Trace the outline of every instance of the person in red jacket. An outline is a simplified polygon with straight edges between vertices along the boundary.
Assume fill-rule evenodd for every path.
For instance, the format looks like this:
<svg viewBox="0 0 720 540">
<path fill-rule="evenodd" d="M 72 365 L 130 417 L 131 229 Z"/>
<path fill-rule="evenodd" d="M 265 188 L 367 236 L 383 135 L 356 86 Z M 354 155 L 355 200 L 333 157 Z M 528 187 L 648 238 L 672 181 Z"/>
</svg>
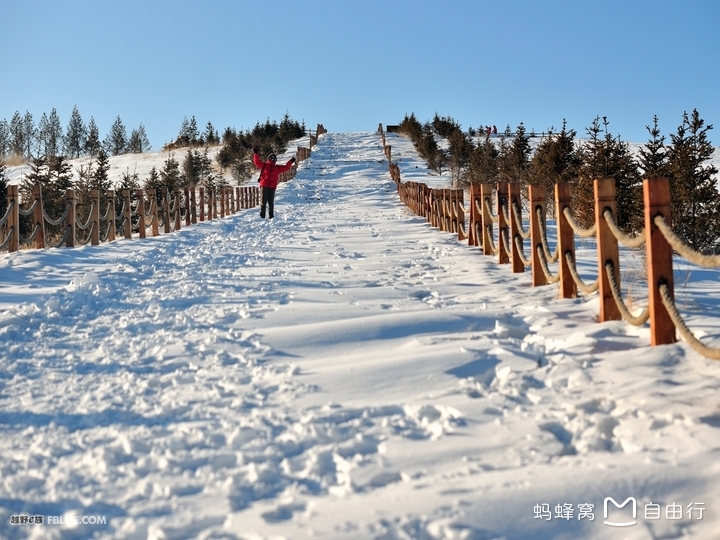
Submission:
<svg viewBox="0 0 720 540">
<path fill-rule="evenodd" d="M 277 158 L 275 154 L 269 154 L 267 161 L 262 161 L 259 156 L 257 147 L 253 147 L 253 161 L 255 166 L 261 170 L 260 176 L 258 180 L 262 189 L 262 193 L 260 217 L 265 219 L 266 211 L 266 207 L 268 207 L 268 219 L 274 218 L 274 198 L 280 174 L 289 170 L 296 161 L 294 156 L 284 165 L 276 165 Z"/>
</svg>

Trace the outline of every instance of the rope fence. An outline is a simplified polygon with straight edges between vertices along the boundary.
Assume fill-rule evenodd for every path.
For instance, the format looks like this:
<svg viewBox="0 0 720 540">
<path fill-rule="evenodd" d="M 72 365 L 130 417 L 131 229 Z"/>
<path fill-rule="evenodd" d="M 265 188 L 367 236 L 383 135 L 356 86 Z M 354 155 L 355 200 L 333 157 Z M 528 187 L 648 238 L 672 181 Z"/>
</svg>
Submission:
<svg viewBox="0 0 720 540">
<path fill-rule="evenodd" d="M 224 218 L 245 209 L 254 208 L 260 204 L 260 189 L 256 186 L 204 186 L 179 188 L 163 193 L 159 199 L 155 189 L 122 190 L 121 194 L 112 189 L 102 194 L 96 189 L 90 190 L 90 206 L 84 222 L 78 215 L 78 192 L 73 189 L 66 190 L 64 210 L 58 218 L 49 215 L 43 204 L 43 194 L 40 184 L 33 186 L 32 201 L 22 201 L 17 184 L 7 186 L 7 207 L 0 221 L 0 251 L 15 252 L 21 248 L 74 247 L 90 244 L 94 246 L 123 237 L 127 239 L 152 237 L 181 230 L 182 226 L 188 226 L 201 222 Z M 310 131 L 310 147 L 297 147 L 293 167 L 280 175 L 279 182 L 289 182 L 297 173 L 299 163 L 310 158 L 312 145 L 317 144 L 318 137 L 328 131 L 319 123 L 315 132 Z M 46 226 L 55 228 L 64 227 L 57 241 L 51 244 L 47 239 Z M 21 218 L 30 220 L 32 224 L 27 229 L 31 231 L 27 237 L 21 234 Z M 117 203 L 121 210 L 116 213 Z"/>
<path fill-rule="evenodd" d="M 633 236 L 625 234 L 617 224 L 615 180 L 611 179 L 597 179 L 593 182 L 595 205 L 595 223 L 587 228 L 581 227 L 573 216 L 571 186 L 566 183 L 555 184 L 554 202 L 557 233 L 556 247 L 552 251 L 547 238 L 546 191 L 544 186 L 530 184 L 526 202 L 521 199 L 521 185 L 512 183 L 472 184 L 468 187 L 469 205 L 464 205 L 464 189 L 437 189 L 418 182 L 402 182 L 398 165 L 392 162 L 392 154 L 381 123 L 378 127 L 392 180 L 396 183 L 399 197 L 414 213 L 425 218 L 432 227 L 457 234 L 459 240 L 467 240 L 469 245 L 479 247 L 484 255 L 496 256 L 499 264 L 510 264 L 513 273 L 522 273 L 529 267 L 533 286 L 557 284 L 560 298 L 576 298 L 579 290 L 586 295 L 598 294 L 599 301 L 598 321 L 624 320 L 633 326 L 642 326 L 649 321 L 651 346 L 676 343 L 678 335 L 700 354 L 711 359 L 720 360 L 720 347 L 712 347 L 701 342 L 687 326 L 675 303 L 673 285 L 673 252 L 694 264 L 706 268 L 720 268 L 720 255 L 707 256 L 699 253 L 683 243 L 670 226 L 670 202 L 669 181 L 665 178 L 648 178 L 643 181 L 644 216 L 645 228 Z M 622 292 L 619 245 L 645 253 L 648 294 L 648 305 L 642 309 L 631 309 Z M 576 265 L 575 236 L 585 239 L 594 239 L 597 249 L 597 278 L 589 283 L 583 280 Z M 522 207 L 528 208 L 529 228 L 523 229 Z M 527 258 L 525 252 L 527 240 L 530 245 Z"/>
</svg>

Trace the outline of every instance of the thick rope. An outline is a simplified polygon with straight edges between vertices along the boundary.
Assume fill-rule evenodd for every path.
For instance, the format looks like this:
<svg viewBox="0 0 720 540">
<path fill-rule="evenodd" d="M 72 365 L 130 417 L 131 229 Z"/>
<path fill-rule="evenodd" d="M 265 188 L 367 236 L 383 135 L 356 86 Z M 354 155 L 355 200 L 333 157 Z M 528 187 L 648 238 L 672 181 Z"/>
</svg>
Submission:
<svg viewBox="0 0 720 540">
<path fill-rule="evenodd" d="M 112 203 L 109 200 L 108 202 L 105 213 L 100 215 L 99 219 L 102 221 L 107 221 L 109 216 L 111 205 L 112 207 Z"/>
<path fill-rule="evenodd" d="M 108 226 L 104 234 L 102 232 L 99 239 L 100 243 L 107 242 L 110 234 L 111 227 L 109 226 Z"/>
<path fill-rule="evenodd" d="M 613 214 L 608 207 L 603 211 L 603 215 L 610 230 L 618 241 L 625 246 L 632 249 L 638 248 L 644 245 L 646 240 L 645 237 L 644 229 L 635 236 L 633 237 L 626 234 L 618 227 L 613 215 Z"/>
<path fill-rule="evenodd" d="M 542 208 L 537 206 L 536 212 L 541 234 L 541 241 L 542 247 L 544 251 L 544 255 L 547 260 L 552 263 L 558 262 L 559 258 L 559 243 L 556 242 L 555 251 L 551 256 L 549 246 L 547 240 L 547 234 L 545 225 L 545 221 L 542 215 Z"/>
<path fill-rule="evenodd" d="M 19 239 L 20 243 L 29 243 L 33 241 L 36 237 L 40 229 L 40 224 L 36 223 L 33 231 L 29 237 L 24 237 L 21 235 L 19 235 Z"/>
<path fill-rule="evenodd" d="M 570 273 L 577 287 L 585 294 L 589 295 L 595 292 L 599 289 L 599 276 L 592 284 L 586 284 L 579 275 L 572 252 L 565 252 L 565 258 L 567 262 Z"/>
<path fill-rule="evenodd" d="M 559 271 L 554 277 L 552 274 L 548 266 L 548 262 L 544 252 L 544 248 L 539 244 L 536 249 L 540 263 L 540 266 L 549 284 L 554 284 L 560 282 L 560 275 Z"/>
<path fill-rule="evenodd" d="M 577 235 L 583 238 L 589 238 L 595 236 L 596 232 L 596 226 L 595 224 L 591 227 L 587 229 L 584 228 L 577 223 L 571 213 L 570 208 L 566 206 L 563 209 L 563 214 L 567 220 L 569 225 Z"/>
<path fill-rule="evenodd" d="M 82 246 L 87 245 L 90 241 L 92 239 L 93 233 L 98 223 L 94 222 L 93 222 L 87 237 L 85 240 L 81 241 L 82 240 L 77 240 L 77 245 Z"/>
<path fill-rule="evenodd" d="M 4 241 L 0 244 L 0 250 L 1 250 L 5 249 L 11 239 L 12 238 L 16 231 L 15 227 L 11 227 L 8 232 L 8 234 Z"/>
<path fill-rule="evenodd" d="M 502 213 L 505 223 L 510 223 L 510 218 L 507 212 L 507 210 L 506 205 L 503 204 L 500 209 Z"/>
<path fill-rule="evenodd" d="M 16 203 L 16 201 L 12 201 L 8 206 L 6 210 L 5 214 L 0 220 L 0 226 L 4 225 L 8 220 L 11 213 Z"/>
<path fill-rule="evenodd" d="M 515 243 L 517 250 L 518 256 L 523 265 L 527 267 L 531 267 L 532 263 L 530 259 L 525 258 L 523 251 L 523 247 L 522 238 L 519 234 L 515 238 Z"/>
<path fill-rule="evenodd" d="M 58 226 L 65 222 L 71 206 L 71 203 L 67 203 L 64 212 L 61 217 L 54 221 L 47 213 L 43 207 L 43 217 L 47 223 L 53 226 Z"/>
<path fill-rule="evenodd" d="M 697 252 L 682 241 L 672 230 L 668 225 L 662 215 L 657 215 L 654 219 L 655 224 L 662 233 L 667 241 L 676 252 L 698 266 L 709 268 L 716 268 L 720 267 L 720 255 L 707 256 Z"/>
<path fill-rule="evenodd" d="M 493 223 L 498 223 L 499 221 L 499 216 L 494 216 L 492 213 L 488 199 L 484 199 L 484 206 L 490 218 Z"/>
<path fill-rule="evenodd" d="M 517 204 L 513 213 L 516 226 L 519 235 L 522 239 L 527 240 L 531 238 L 531 233 L 529 229 L 526 232 L 523 228 L 519 218 L 520 214 L 520 208 Z"/>
<path fill-rule="evenodd" d="M 115 221 L 117 222 L 121 220 L 126 219 L 124 217 L 127 204 L 127 200 L 123 198 L 123 204 L 121 209 L 119 213 L 115 215 Z"/>
<path fill-rule="evenodd" d="M 673 300 L 670 296 L 668 284 L 662 283 L 658 286 L 662 302 L 666 309 L 673 323 L 684 340 L 698 353 L 712 360 L 720 360 L 720 349 L 709 347 L 700 342 L 689 329 L 680 315 Z"/>
<path fill-rule="evenodd" d="M 52 247 L 58 248 L 63 245 L 66 244 L 67 239 L 71 233 L 72 229 L 70 226 L 67 226 L 63 235 L 63 237 Z"/>
<path fill-rule="evenodd" d="M 492 234 L 488 234 L 487 236 L 488 240 L 488 246 L 493 255 L 497 255 L 498 254 L 498 250 L 494 242 L 494 239 Z M 487 228 L 489 233 L 493 230 L 491 228 L 489 225 Z"/>
<path fill-rule="evenodd" d="M 618 308 L 624 320 L 634 326 L 642 326 L 649 318 L 650 314 L 649 307 L 646 307 L 640 315 L 636 316 L 632 315 L 626 305 L 622 297 L 621 291 L 614 274 L 614 266 L 612 261 L 607 261 L 604 266 L 609 282 L 612 294 Z"/>
<path fill-rule="evenodd" d="M 86 230 L 90 225 L 94 211 L 95 206 L 95 202 L 93 201 L 90 208 L 87 221 L 83 224 L 82 224 L 78 221 L 77 220 L 77 215 L 76 218 L 76 225 L 79 229 L 84 230 Z"/>
<path fill-rule="evenodd" d="M 36 198 L 30 208 L 26 210 L 21 207 L 18 210 L 20 215 L 24 216 L 28 216 L 32 214 L 37 206 L 38 202 L 40 202 Z"/>
<path fill-rule="evenodd" d="M 500 241 L 502 244 L 504 248 L 506 254 L 511 255 L 512 251 L 509 245 L 505 234 L 503 234 L 503 231 L 499 231 L 499 235 Z"/>
</svg>

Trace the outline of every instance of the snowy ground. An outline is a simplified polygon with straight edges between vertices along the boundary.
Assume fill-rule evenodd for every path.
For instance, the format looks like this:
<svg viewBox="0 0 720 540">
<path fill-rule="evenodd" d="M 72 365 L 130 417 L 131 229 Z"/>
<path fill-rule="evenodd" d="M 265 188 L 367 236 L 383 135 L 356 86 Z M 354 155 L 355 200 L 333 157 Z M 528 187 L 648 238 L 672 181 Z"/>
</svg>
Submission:
<svg viewBox="0 0 720 540">
<path fill-rule="evenodd" d="M 720 365 L 696 355 L 684 344 L 649 348 L 647 328 L 635 329 L 622 322 L 596 324 L 596 299 L 557 300 L 556 287 L 531 288 L 529 274 L 517 275 L 410 213 L 396 198 L 377 133 L 325 134 L 294 180 L 278 189 L 276 220 L 261 221 L 254 210 L 159 237 L 81 248 L 0 254 L 0 538 L 97 538 L 556 539 L 631 539 L 714 538 L 720 526 Z M 705 333 L 707 342 L 720 345 L 718 273 L 678 266 L 677 294 L 691 327 Z M 407 140 L 389 136 L 404 178 L 425 181 L 429 176 Z M 635 525 L 619 528 L 603 523 L 632 521 L 631 506 L 605 508 L 606 498 L 637 505 Z M 586 277 L 593 278 L 592 247 L 578 252 Z M 14 525 L 13 520 L 43 515 L 43 525 Z"/>
</svg>

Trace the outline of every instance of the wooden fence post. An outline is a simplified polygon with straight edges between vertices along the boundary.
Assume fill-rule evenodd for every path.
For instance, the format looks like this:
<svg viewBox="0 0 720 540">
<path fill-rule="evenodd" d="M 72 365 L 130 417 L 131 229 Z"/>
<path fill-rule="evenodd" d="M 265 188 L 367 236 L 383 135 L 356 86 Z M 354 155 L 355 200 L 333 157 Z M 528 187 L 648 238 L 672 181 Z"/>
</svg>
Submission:
<svg viewBox="0 0 720 540">
<path fill-rule="evenodd" d="M 174 191 L 174 210 L 175 230 L 181 230 L 181 195 L 180 188 L 176 187 Z"/>
<path fill-rule="evenodd" d="M 480 198 L 481 210 L 481 228 L 483 252 L 484 255 L 493 255 L 492 248 L 492 239 L 494 235 L 493 224 L 490 213 L 489 207 L 491 202 L 493 184 L 483 183 L 480 187 L 481 194 Z"/>
<path fill-rule="evenodd" d="M 199 221 L 201 222 L 205 221 L 205 195 L 204 188 L 202 185 L 199 189 Z"/>
<path fill-rule="evenodd" d="M 36 203 L 34 213 L 34 218 L 35 226 L 38 227 L 38 231 L 35 237 L 35 247 L 38 249 L 45 248 L 45 228 L 44 224 L 45 222 L 43 212 L 43 202 L 41 185 L 37 182 L 33 187 L 33 196 Z"/>
<path fill-rule="evenodd" d="M 8 234 L 12 235 L 8 243 L 8 252 L 16 252 L 19 248 L 20 225 L 19 210 L 20 203 L 19 196 L 19 189 L 18 185 L 9 185 L 7 188 L 7 199 L 8 207 L 12 207 L 8 219 Z"/>
<path fill-rule="evenodd" d="M 170 191 L 166 187 L 163 199 L 162 216 L 163 214 L 163 229 L 165 234 L 169 233 L 171 229 L 170 222 L 170 200 Z"/>
<path fill-rule="evenodd" d="M 153 211 L 151 218 L 152 224 L 152 232 L 153 236 L 159 236 L 159 223 L 158 214 L 159 210 L 157 202 L 157 193 L 154 189 L 148 191 L 148 195 L 151 202 L 151 207 Z"/>
<path fill-rule="evenodd" d="M 600 308 L 599 315 L 599 322 L 614 320 L 621 320 L 622 316 L 613 296 L 610 284 L 605 267 L 606 262 L 613 262 L 613 272 L 616 282 L 620 284 L 619 269 L 619 253 L 617 240 L 610 229 L 603 215 L 604 209 L 609 209 L 614 217 L 617 216 L 616 207 L 616 197 L 615 180 L 611 178 L 595 179 L 594 183 L 596 228 L 597 240 Z"/>
<path fill-rule="evenodd" d="M 498 227 L 498 244 L 497 248 L 498 252 L 498 264 L 508 264 L 510 261 L 510 256 L 505 247 L 509 232 L 508 229 L 508 224 L 505 218 L 506 210 L 508 203 L 508 196 L 509 190 L 507 182 L 501 182 L 497 184 L 497 205 Z"/>
<path fill-rule="evenodd" d="M 456 202 L 455 206 L 456 210 L 456 217 L 457 235 L 459 242 L 465 239 L 464 234 L 467 234 L 467 230 L 465 228 L 465 215 L 463 211 L 464 201 L 464 189 L 456 189 Z"/>
<path fill-rule="evenodd" d="M 128 189 L 123 190 L 124 208 L 124 235 L 126 239 L 132 239 L 132 218 L 131 197 L 130 190 Z"/>
<path fill-rule="evenodd" d="M 91 192 L 92 206 L 91 229 L 91 245 L 96 246 L 99 244 L 100 230 L 100 191 L 97 189 L 92 189 Z"/>
<path fill-rule="evenodd" d="M 219 186 L 220 196 L 220 217 L 223 218 L 225 217 L 226 196 L 225 188 L 221 186 L 220 188 Z"/>
<path fill-rule="evenodd" d="M 183 192 L 184 196 L 185 220 L 185 225 L 188 226 L 191 224 L 191 214 L 192 216 L 189 191 L 189 187 L 185 187 Z"/>
<path fill-rule="evenodd" d="M 139 227 L 139 237 L 142 239 L 146 238 L 146 227 L 147 229 L 146 220 L 145 199 L 144 190 L 139 188 L 136 193 L 137 193 L 138 205 Z M 148 192 L 151 201 L 154 200 L 155 190 L 150 189 Z"/>
<path fill-rule="evenodd" d="M 66 247 L 75 247 L 76 243 L 76 198 L 74 189 L 66 189 L 66 205 L 70 205 L 66 219 L 66 230 L 70 229 L 67 235 L 66 243 Z"/>
<path fill-rule="evenodd" d="M 521 205 L 521 185 L 517 183 L 509 183 L 510 208 L 510 236 L 512 256 L 511 255 L 512 273 L 524 273 L 525 267 L 521 259 L 516 242 L 516 238 L 522 239 L 517 226 L 518 223 L 522 224 L 522 218 L 520 213 Z"/>
<path fill-rule="evenodd" d="M 538 245 L 542 250 L 542 245 L 540 223 L 539 219 L 542 219 L 545 223 L 545 197 L 546 191 L 544 186 L 538 185 L 529 185 L 529 192 L 530 214 L 531 250 L 530 259 L 532 262 L 531 268 L 532 274 L 532 286 L 539 286 L 546 285 L 548 281 L 541 267 L 538 249 Z M 541 218 L 538 218 L 537 213 L 539 208 L 541 211 Z"/>
<path fill-rule="evenodd" d="M 566 254 L 570 253 L 574 259 L 575 254 L 574 243 L 574 232 L 570 226 L 567 219 L 564 214 L 564 208 L 571 208 L 571 203 L 572 197 L 570 184 L 563 182 L 555 185 L 555 195 L 558 230 L 558 249 L 560 280 L 560 294 L 561 298 L 575 298 L 577 295 L 577 287 L 575 282 L 571 275 L 568 263 L 566 259 Z"/>
<path fill-rule="evenodd" d="M 108 232 L 108 242 L 112 242 L 115 241 L 116 234 L 115 217 L 115 190 L 108 190 L 107 194 L 108 212 L 107 210 Z"/>
<path fill-rule="evenodd" d="M 480 242 L 477 234 L 478 212 L 476 206 L 477 202 L 481 200 L 479 192 L 479 184 L 471 183 L 469 187 L 469 213 L 468 236 L 468 246 L 479 246 Z"/>
<path fill-rule="evenodd" d="M 664 236 L 654 223 L 654 218 L 661 214 L 667 223 L 671 223 L 669 182 L 667 178 L 649 178 L 643 181 L 644 207 L 647 257 L 647 271 L 651 342 L 652 346 L 676 343 L 676 333 L 674 325 L 662 301 L 659 290 L 659 285 L 663 283 L 669 287 L 670 298 L 674 298 L 674 286 L 672 260 L 672 250 Z"/>
</svg>

